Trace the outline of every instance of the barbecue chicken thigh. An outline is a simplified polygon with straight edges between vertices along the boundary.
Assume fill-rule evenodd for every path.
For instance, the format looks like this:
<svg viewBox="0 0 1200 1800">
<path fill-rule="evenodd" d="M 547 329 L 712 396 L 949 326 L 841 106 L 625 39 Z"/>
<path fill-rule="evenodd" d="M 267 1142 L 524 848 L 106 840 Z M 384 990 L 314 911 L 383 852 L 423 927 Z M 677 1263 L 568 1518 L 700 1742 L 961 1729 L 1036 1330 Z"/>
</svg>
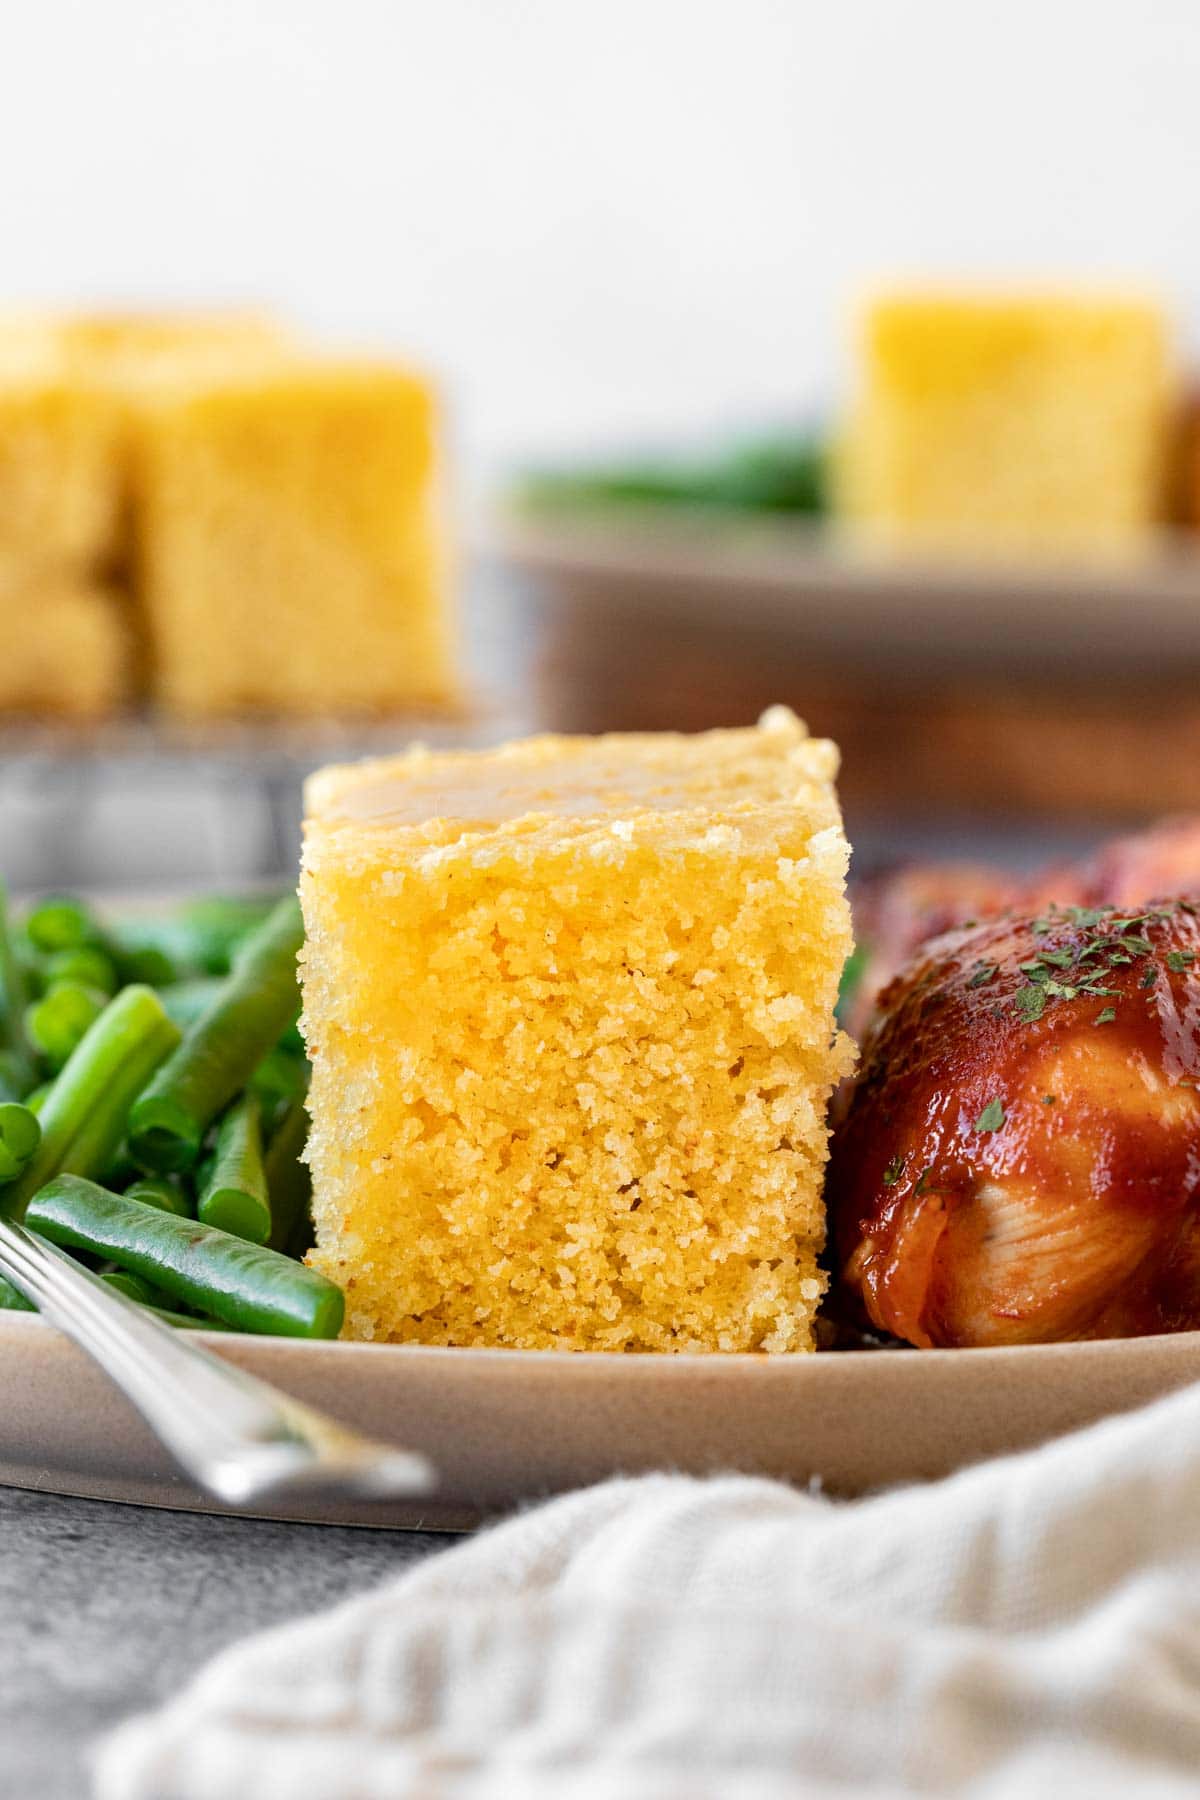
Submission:
<svg viewBox="0 0 1200 1800">
<path fill-rule="evenodd" d="M 849 1101 L 834 1135 L 828 1183 L 830 1222 L 842 1298 L 872 1326 L 921 1347 L 992 1345 L 1140 1335 L 1200 1326 L 1200 906 L 1183 899 L 1140 908 L 1050 906 L 1038 915 L 1006 916 L 945 933 L 922 946 L 881 994 Z"/>
</svg>

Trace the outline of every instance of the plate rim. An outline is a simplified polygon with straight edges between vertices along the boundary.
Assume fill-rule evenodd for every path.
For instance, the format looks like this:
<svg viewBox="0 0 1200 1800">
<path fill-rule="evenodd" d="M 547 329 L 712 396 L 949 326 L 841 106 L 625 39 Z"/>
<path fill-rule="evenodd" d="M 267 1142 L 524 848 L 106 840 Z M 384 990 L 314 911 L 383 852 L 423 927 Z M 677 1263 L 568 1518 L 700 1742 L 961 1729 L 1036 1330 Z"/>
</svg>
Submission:
<svg viewBox="0 0 1200 1800">
<path fill-rule="evenodd" d="M 914 1356 L 921 1358 L 919 1366 L 942 1369 L 968 1358 L 975 1367 L 1005 1367 L 1015 1358 L 1023 1362 L 1057 1360 L 1066 1352 L 1078 1361 L 1133 1357 L 1160 1352 L 1167 1346 L 1191 1347 L 1200 1357 L 1200 1329 L 1133 1336 L 1010 1345 L 919 1349 L 904 1345 L 852 1350 L 771 1353 L 758 1351 L 590 1351 L 556 1347 L 536 1350 L 485 1345 L 452 1346 L 354 1339 L 313 1339 L 237 1331 L 207 1331 L 201 1328 L 188 1334 L 207 1350 L 269 1346 L 268 1354 L 289 1351 L 300 1356 L 383 1357 L 417 1358 L 430 1365 L 514 1368 L 514 1358 L 540 1369 L 571 1366 L 593 1370 L 618 1368 L 663 1371 L 676 1368 L 686 1373 L 668 1379 L 684 1379 L 700 1370 L 769 1369 L 893 1365 L 900 1355 L 910 1367 Z M 15 1309 L 0 1311 L 0 1352 L 4 1351 L 7 1332 L 68 1335 L 36 1313 Z"/>
</svg>

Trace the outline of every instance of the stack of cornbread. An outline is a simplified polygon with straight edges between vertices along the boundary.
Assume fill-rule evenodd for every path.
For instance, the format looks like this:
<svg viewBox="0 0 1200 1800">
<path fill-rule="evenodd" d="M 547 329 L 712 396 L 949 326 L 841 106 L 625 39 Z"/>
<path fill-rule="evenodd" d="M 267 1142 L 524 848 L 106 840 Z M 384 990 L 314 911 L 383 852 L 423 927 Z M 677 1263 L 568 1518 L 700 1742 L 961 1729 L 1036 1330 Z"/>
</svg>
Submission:
<svg viewBox="0 0 1200 1800">
<path fill-rule="evenodd" d="M 534 739 L 487 753 L 409 755 L 322 771 L 310 781 L 301 894 L 305 908 L 304 1027 L 313 1064 L 311 1156 L 317 1247 L 310 1260 L 345 1289 L 350 1336 L 432 1344 L 609 1350 L 809 1350 L 821 1293 L 827 1102 L 852 1053 L 833 1021 L 839 979 L 852 939 L 844 884 L 848 856 L 834 786 L 837 751 L 780 708 L 753 729 L 703 733 Z"/>
<path fill-rule="evenodd" d="M 1096 293 L 1023 293 L 916 290 L 883 296 L 867 309 L 860 340 L 859 393 L 839 450 L 835 501 L 839 513 L 885 545 L 1033 552 L 1103 551 L 1139 545 L 1167 514 L 1171 454 L 1180 405 L 1165 313 L 1153 299 Z"/>
<path fill-rule="evenodd" d="M 0 319 L 0 590 L 7 656 L 0 662 L 0 708 L 89 717 L 115 712 L 145 697 L 172 714 L 197 718 L 252 709 L 295 714 L 374 711 L 446 701 L 452 690 L 434 398 L 426 382 L 400 367 L 329 359 L 257 315 L 21 318 Z"/>
</svg>

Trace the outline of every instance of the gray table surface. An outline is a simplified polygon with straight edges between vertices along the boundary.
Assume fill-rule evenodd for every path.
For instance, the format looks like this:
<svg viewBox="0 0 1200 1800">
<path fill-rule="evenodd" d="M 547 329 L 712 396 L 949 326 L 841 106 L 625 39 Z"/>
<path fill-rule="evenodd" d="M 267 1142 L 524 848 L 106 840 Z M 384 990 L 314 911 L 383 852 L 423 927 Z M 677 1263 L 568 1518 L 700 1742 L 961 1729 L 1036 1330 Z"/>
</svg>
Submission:
<svg viewBox="0 0 1200 1800">
<path fill-rule="evenodd" d="M 22 1800 L 80 1800 L 90 1792 L 86 1753 L 99 1736 L 122 1719 L 170 1697 L 217 1651 L 247 1634 L 339 1602 L 456 1541 L 450 1536 L 296 1525 L 168 1512 L 0 1488 L 0 1795 Z"/>
</svg>

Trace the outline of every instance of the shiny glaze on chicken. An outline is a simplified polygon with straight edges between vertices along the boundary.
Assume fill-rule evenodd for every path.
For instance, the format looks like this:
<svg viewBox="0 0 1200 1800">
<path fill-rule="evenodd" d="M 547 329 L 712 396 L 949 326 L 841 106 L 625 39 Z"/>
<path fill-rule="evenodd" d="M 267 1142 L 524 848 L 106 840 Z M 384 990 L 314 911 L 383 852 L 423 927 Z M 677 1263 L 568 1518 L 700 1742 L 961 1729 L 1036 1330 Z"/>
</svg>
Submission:
<svg viewBox="0 0 1200 1800">
<path fill-rule="evenodd" d="M 921 943 L 951 927 L 1016 909 L 1039 912 L 1049 904 L 1138 907 L 1163 894 L 1200 894 L 1200 817 L 1184 816 L 1162 820 L 1140 832 L 1108 840 L 1088 857 L 1021 877 L 997 868 L 967 863 L 915 863 L 884 871 L 855 885 L 853 896 L 856 935 L 862 966 L 852 999 L 843 1009 L 843 1023 L 852 1036 L 863 1037 L 878 996 Z"/>
<path fill-rule="evenodd" d="M 1186 899 L 1139 910 L 1077 907 L 990 921 L 944 934 L 923 946 L 880 996 L 878 1017 L 864 1044 L 861 1069 L 833 1142 L 827 1195 L 842 1292 L 873 1326 L 920 1347 L 990 1345 L 1139 1335 L 1200 1326 L 1200 906 Z"/>
</svg>

